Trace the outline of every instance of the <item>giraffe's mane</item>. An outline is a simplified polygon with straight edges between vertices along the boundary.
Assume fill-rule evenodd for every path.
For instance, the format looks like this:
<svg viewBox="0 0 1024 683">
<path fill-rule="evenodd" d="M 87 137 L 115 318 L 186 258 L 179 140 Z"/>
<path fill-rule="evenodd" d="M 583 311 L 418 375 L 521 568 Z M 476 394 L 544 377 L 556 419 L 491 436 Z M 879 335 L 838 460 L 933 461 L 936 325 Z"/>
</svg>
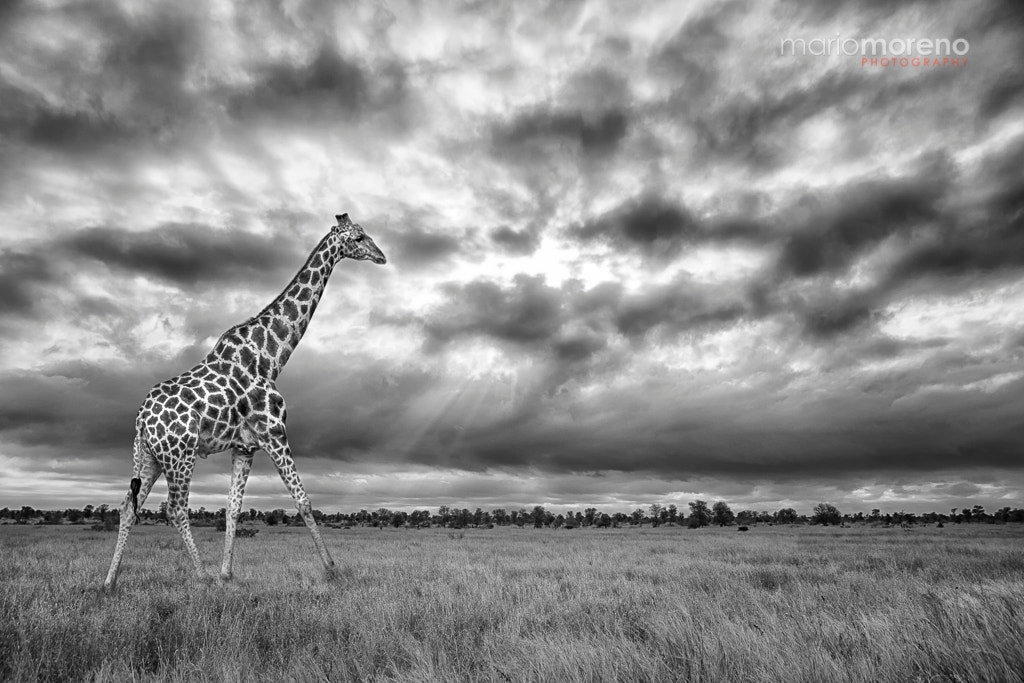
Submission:
<svg viewBox="0 0 1024 683">
<path fill-rule="evenodd" d="M 316 254 L 320 252 L 322 246 L 331 236 L 333 232 L 328 232 L 317 244 L 309 254 L 301 267 L 296 271 L 295 275 L 291 278 L 278 295 L 259 312 L 241 324 L 247 324 L 258 319 L 267 313 L 271 307 L 275 304 L 282 294 L 284 294 L 300 274 L 308 268 L 311 261 Z"/>
<path fill-rule="evenodd" d="M 297 270 L 295 274 L 286 284 L 279 294 L 269 303 L 265 306 L 259 312 L 242 322 L 232 326 L 221 335 L 214 347 L 216 347 L 220 340 L 229 335 L 239 328 L 255 322 L 268 313 L 281 296 L 290 286 L 295 281 L 299 274 L 306 270 L 314 256 L 318 253 L 324 243 L 332 235 L 333 229 L 325 235 L 310 252 L 302 266 Z"/>
</svg>

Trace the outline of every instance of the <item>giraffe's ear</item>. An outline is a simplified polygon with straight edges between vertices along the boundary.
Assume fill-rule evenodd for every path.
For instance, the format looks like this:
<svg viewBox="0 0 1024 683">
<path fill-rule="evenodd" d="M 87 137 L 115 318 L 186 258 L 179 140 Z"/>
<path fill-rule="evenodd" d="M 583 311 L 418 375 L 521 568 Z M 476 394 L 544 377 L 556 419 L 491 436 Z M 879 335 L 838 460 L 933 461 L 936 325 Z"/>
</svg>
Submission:
<svg viewBox="0 0 1024 683">
<path fill-rule="evenodd" d="M 349 217 L 347 213 L 340 215 L 335 215 L 339 226 L 347 224 L 349 221 Z"/>
</svg>

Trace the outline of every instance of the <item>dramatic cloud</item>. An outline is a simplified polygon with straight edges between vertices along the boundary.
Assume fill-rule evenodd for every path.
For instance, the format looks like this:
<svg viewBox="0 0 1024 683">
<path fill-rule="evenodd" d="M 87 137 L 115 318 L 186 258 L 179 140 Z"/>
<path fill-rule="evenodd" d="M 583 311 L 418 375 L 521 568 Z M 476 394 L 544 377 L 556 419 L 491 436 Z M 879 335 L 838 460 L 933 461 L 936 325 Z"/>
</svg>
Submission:
<svg viewBox="0 0 1024 683">
<path fill-rule="evenodd" d="M 488 335 L 496 339 L 525 344 L 548 340 L 561 328 L 561 305 L 557 290 L 546 285 L 541 277 L 517 276 L 511 290 L 504 290 L 493 282 L 477 281 L 464 285 L 449 285 L 447 289 L 449 305 L 435 315 L 427 325 L 428 336 L 437 341 L 444 342 L 461 335 L 476 334 Z"/>
<path fill-rule="evenodd" d="M 71 258 L 87 258 L 132 273 L 157 277 L 185 287 L 201 285 L 209 281 L 238 280 L 251 282 L 260 280 L 267 276 L 280 276 L 289 269 L 300 266 L 302 257 L 292 240 L 253 235 L 239 230 L 217 230 L 205 225 L 183 225 L 167 224 L 145 232 L 128 231 L 111 228 L 88 228 L 76 232 L 54 248 L 66 250 Z"/>
<path fill-rule="evenodd" d="M 755 223 L 732 219 L 721 219 L 715 222 L 702 222 L 685 206 L 656 195 L 650 195 L 631 200 L 611 211 L 570 231 L 571 235 L 585 241 L 602 239 L 619 248 L 635 248 L 650 256 L 667 257 L 673 256 L 682 245 L 737 240 L 762 240 L 766 238 L 765 229 Z"/>
<path fill-rule="evenodd" d="M 46 259 L 40 254 L 5 251 L 0 253 L 0 315 L 31 315 L 36 307 L 34 285 L 52 282 L 54 276 Z"/>
<path fill-rule="evenodd" d="M 0 397 L 0 506 L 114 503 L 125 494 L 135 410 L 150 386 L 197 363 L 224 330 L 260 310 L 286 283 L 339 213 L 348 212 L 388 255 L 387 266 L 343 261 L 334 273 L 306 336 L 278 382 L 289 408 L 289 436 L 317 508 L 468 506 L 631 507 L 724 498 L 738 508 L 810 507 L 824 499 L 849 509 L 1023 505 L 1024 337 L 1015 322 L 1024 303 L 1023 11 L 1013 2 L 939 3 L 647 2 L 637 5 L 590 0 L 529 5 L 506 2 L 444 6 L 295 3 L 168 5 L 5 3 L 0 8 Z M 877 66 L 858 55 L 784 50 L 783 40 L 822 45 L 832 39 L 964 39 L 970 49 L 955 62 Z M 192 505 L 222 506 L 228 473 L 223 456 L 198 464 Z M 275 470 L 260 459 L 250 484 L 252 506 L 287 507 Z"/>
<path fill-rule="evenodd" d="M 557 145 L 566 142 L 577 146 L 583 153 L 598 155 L 614 152 L 627 130 L 627 120 L 625 114 L 620 111 L 599 114 L 590 120 L 581 112 L 531 112 L 515 118 L 512 122 L 494 133 L 494 144 L 497 152 L 503 156 L 519 156 L 527 159 L 543 150 L 544 143 L 551 142 Z"/>
<path fill-rule="evenodd" d="M 818 210 L 812 210 L 785 245 L 779 261 L 779 269 L 788 276 L 807 277 L 817 275 L 825 271 L 845 270 L 859 253 L 899 231 L 911 231 L 938 217 L 940 213 L 936 204 L 943 194 L 943 182 L 933 177 L 916 183 L 891 180 L 845 188 L 841 197 Z M 812 203 L 818 198 L 809 198 Z"/>
</svg>

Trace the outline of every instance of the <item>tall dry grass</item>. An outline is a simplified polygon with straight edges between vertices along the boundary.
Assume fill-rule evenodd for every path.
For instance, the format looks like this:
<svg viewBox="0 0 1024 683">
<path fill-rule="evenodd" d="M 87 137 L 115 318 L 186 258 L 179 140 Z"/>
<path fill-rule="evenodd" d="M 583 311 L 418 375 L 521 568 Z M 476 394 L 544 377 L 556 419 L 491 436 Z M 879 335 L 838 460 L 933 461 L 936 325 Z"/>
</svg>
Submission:
<svg viewBox="0 0 1024 683">
<path fill-rule="evenodd" d="M 138 526 L 133 533 L 116 594 L 100 592 L 114 536 L 77 527 L 0 527 L 0 676 L 7 680 L 184 681 L 811 681 L 1024 681 L 1024 530 L 1019 526 L 966 525 L 936 529 L 758 527 L 743 535 L 733 529 L 561 530 L 326 530 L 326 540 L 343 567 L 337 580 L 325 581 L 307 532 L 301 528 L 262 529 L 257 537 L 236 542 L 236 580 L 228 585 L 195 581 L 174 529 Z M 223 538 L 212 529 L 196 529 L 197 543 L 213 574 Z"/>
</svg>

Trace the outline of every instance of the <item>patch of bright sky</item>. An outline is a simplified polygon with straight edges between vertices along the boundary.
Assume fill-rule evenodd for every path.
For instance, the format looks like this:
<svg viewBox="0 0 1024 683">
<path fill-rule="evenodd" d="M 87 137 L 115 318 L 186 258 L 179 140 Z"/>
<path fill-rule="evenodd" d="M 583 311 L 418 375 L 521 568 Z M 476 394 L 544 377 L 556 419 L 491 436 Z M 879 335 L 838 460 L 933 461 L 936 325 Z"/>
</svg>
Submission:
<svg viewBox="0 0 1024 683">
<path fill-rule="evenodd" d="M 56 363 L 72 360 L 105 361 L 121 358 L 108 343 L 109 339 L 107 330 L 95 331 L 61 320 L 54 320 L 35 328 L 32 336 L 25 339 L 6 343 L 4 350 L 3 359 L 0 363 L 0 369 L 38 370 Z"/>
<path fill-rule="evenodd" d="M 145 278 L 134 278 L 130 287 L 131 297 L 127 299 L 116 281 L 82 272 L 75 275 L 72 285 L 55 293 L 63 310 L 69 311 L 68 315 L 56 316 L 35 327 L 34 334 L 7 344 L 0 368 L 38 368 L 70 360 L 104 362 L 124 359 L 124 350 L 112 343 L 126 334 L 143 348 L 164 356 L 172 356 L 194 340 L 187 334 L 186 315 L 174 306 L 145 317 L 130 330 L 124 329 L 125 321 L 107 315 L 96 319 L 74 315 L 77 301 L 90 297 L 144 310 L 155 310 L 145 301 L 164 300 L 175 301 L 179 290 L 153 283 Z"/>
<path fill-rule="evenodd" d="M 1016 319 L 1024 306 L 1024 282 L 1016 282 L 987 290 L 975 289 L 960 296 L 936 295 L 921 295 L 886 306 L 884 319 L 879 326 L 882 332 L 898 339 L 925 340 L 940 337 L 972 340 L 988 334 L 1006 334 L 1005 322 Z"/>
<path fill-rule="evenodd" d="M 964 146 L 952 152 L 953 158 L 959 163 L 964 165 L 966 169 L 973 170 L 977 169 L 979 165 L 992 155 L 1002 152 L 1014 145 L 1024 134 L 1024 121 L 1018 116 L 1014 116 L 991 128 L 991 133 L 973 144 Z"/>
<path fill-rule="evenodd" d="M 662 284 L 672 281 L 679 272 L 685 272 L 692 276 L 695 280 L 712 284 L 726 284 L 747 278 L 765 267 L 769 262 L 771 254 L 764 249 L 741 245 L 723 245 L 721 246 L 701 246 L 688 249 L 675 260 L 672 267 L 664 269 L 654 280 Z"/>
<path fill-rule="evenodd" d="M 742 386 L 753 380 L 748 376 L 744 379 L 751 358 L 758 358 L 758 363 L 766 369 L 775 355 L 771 341 L 775 333 L 775 325 L 769 321 L 760 321 L 678 338 L 673 341 L 651 344 L 646 348 L 643 355 L 632 367 L 641 373 L 648 372 L 656 375 L 661 372 L 712 373 L 715 382 L 721 382 L 724 375 L 729 375 Z M 637 377 L 632 373 L 625 373 L 606 384 L 626 390 L 636 385 Z"/>
</svg>

